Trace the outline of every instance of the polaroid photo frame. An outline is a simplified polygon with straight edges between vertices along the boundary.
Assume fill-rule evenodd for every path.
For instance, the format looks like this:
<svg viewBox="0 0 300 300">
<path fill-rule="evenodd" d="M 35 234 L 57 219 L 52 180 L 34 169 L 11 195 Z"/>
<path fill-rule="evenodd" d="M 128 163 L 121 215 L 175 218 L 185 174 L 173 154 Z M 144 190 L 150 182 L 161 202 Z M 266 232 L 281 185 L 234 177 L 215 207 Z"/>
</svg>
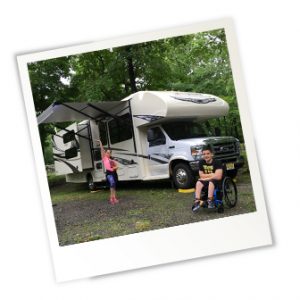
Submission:
<svg viewBox="0 0 300 300">
<path fill-rule="evenodd" d="M 53 259 L 56 278 L 58 282 L 100 275 L 186 260 L 261 246 L 271 245 L 272 241 L 255 146 L 242 71 L 239 58 L 238 47 L 232 19 L 221 19 L 191 25 L 106 40 L 98 42 L 29 54 L 22 55 L 17 57 L 22 87 L 28 118 L 30 132 L 44 211 Z M 255 212 L 161 229 L 99 240 L 67 246 L 60 246 L 58 240 L 42 150 L 40 142 L 37 119 L 34 104 L 27 63 L 33 62 L 105 49 L 109 49 L 117 47 L 213 30 L 224 28 L 227 42 L 242 127 L 247 153 L 256 208 Z M 211 234 L 218 231 L 222 234 Z"/>
</svg>

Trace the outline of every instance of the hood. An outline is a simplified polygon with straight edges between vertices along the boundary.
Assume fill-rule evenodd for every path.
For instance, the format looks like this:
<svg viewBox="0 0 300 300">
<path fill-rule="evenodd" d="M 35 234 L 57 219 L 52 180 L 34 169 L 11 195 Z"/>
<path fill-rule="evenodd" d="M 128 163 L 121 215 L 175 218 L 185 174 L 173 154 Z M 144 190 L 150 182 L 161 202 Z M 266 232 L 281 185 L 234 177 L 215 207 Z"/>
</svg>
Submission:
<svg viewBox="0 0 300 300">
<path fill-rule="evenodd" d="M 220 137 L 216 136 L 212 136 L 214 137 L 193 138 L 185 139 L 181 139 L 180 141 L 186 144 L 191 146 L 196 145 L 214 144 L 223 143 L 229 143 L 238 142 L 238 139 L 234 138 L 235 137 L 225 136 Z"/>
</svg>

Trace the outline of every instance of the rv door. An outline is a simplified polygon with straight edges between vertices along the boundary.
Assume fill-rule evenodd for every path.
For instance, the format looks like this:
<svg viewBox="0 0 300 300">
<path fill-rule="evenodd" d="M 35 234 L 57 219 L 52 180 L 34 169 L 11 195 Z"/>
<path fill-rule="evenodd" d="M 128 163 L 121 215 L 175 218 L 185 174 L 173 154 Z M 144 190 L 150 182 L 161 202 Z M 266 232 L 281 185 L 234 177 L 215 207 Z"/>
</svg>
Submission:
<svg viewBox="0 0 300 300">
<path fill-rule="evenodd" d="M 164 175 L 168 174 L 169 170 L 168 144 L 168 140 L 163 132 L 159 126 L 148 128 L 147 134 L 148 148 L 148 153 L 149 161 L 148 159 L 149 167 L 149 171 L 151 176 Z"/>
</svg>

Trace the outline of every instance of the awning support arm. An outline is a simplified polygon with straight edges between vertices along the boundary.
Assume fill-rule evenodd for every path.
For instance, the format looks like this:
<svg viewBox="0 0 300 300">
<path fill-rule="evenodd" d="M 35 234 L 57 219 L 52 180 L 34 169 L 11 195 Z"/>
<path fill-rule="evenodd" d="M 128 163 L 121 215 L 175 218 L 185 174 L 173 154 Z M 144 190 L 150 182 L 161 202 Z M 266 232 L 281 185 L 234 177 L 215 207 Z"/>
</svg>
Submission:
<svg viewBox="0 0 300 300">
<path fill-rule="evenodd" d="M 87 103 L 88 106 L 91 107 L 96 110 L 114 119 L 119 119 L 120 117 L 116 115 L 113 115 L 97 107 L 90 103 Z M 97 117 L 96 118 L 97 120 Z"/>
<path fill-rule="evenodd" d="M 72 107 L 65 103 L 62 103 L 60 104 L 70 109 L 86 116 L 91 119 L 96 120 L 96 119 L 85 113 Z"/>
</svg>

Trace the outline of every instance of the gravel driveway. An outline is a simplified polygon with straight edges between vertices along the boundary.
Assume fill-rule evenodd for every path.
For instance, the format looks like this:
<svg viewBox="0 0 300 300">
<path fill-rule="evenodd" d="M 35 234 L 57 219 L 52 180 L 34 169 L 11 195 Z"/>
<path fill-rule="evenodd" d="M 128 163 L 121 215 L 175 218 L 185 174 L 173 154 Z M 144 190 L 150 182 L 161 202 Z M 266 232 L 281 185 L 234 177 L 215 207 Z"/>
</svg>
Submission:
<svg viewBox="0 0 300 300">
<path fill-rule="evenodd" d="M 193 202 L 193 193 L 180 193 L 176 190 L 171 188 L 169 183 L 123 183 L 119 185 L 118 192 L 120 203 L 113 206 L 108 203 L 109 190 L 102 189 L 94 193 L 87 192 L 84 186 L 76 184 L 66 184 L 51 188 L 51 192 L 53 205 L 53 209 L 59 242 L 61 246 L 124 235 L 174 226 L 232 216 L 256 211 L 250 178 L 246 175 L 237 184 L 239 199 L 236 207 L 229 209 L 225 209 L 224 213 L 220 214 L 213 210 L 203 209 L 195 213 L 190 210 Z"/>
</svg>

